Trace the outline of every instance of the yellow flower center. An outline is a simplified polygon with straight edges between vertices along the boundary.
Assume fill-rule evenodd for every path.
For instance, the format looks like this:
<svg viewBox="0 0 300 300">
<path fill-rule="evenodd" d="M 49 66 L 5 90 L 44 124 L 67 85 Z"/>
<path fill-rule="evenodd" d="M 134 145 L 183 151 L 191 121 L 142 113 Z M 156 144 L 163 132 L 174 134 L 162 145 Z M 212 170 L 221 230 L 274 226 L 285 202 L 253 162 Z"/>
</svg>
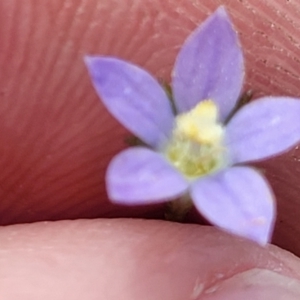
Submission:
<svg viewBox="0 0 300 300">
<path fill-rule="evenodd" d="M 176 125 L 171 139 L 165 150 L 165 153 L 168 159 L 184 174 L 190 178 L 198 177 L 212 172 L 222 167 L 225 163 L 225 149 L 223 145 L 224 129 L 218 121 L 218 112 L 217 107 L 212 100 L 206 100 L 201 102 L 189 112 L 181 114 L 176 117 Z"/>
</svg>

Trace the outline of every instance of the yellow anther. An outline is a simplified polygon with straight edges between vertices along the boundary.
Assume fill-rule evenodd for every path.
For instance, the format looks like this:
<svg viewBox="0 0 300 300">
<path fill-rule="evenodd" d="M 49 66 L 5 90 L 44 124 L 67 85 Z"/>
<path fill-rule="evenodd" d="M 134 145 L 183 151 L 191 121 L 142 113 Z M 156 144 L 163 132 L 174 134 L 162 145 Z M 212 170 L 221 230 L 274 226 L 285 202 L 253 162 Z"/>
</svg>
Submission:
<svg viewBox="0 0 300 300">
<path fill-rule="evenodd" d="M 212 100 L 205 100 L 201 102 L 192 110 L 190 112 L 193 117 L 197 117 L 200 118 L 204 120 L 216 122 L 218 114 L 218 111 L 216 106 Z"/>
<path fill-rule="evenodd" d="M 177 118 L 177 126 L 178 132 L 184 136 L 200 143 L 209 144 L 214 144 L 219 142 L 222 136 L 223 132 L 222 126 L 217 122 L 218 113 L 217 108 L 213 101 L 209 100 L 206 100 L 199 103 L 195 108 L 188 112 L 180 115 Z"/>
<path fill-rule="evenodd" d="M 204 175 L 224 166 L 227 160 L 226 155 L 226 150 L 223 145 L 223 138 L 224 130 L 218 120 L 218 111 L 216 106 L 212 100 L 205 100 L 198 104 L 195 108 L 188 112 L 181 114 L 176 117 L 176 126 L 174 129 L 173 135 L 165 149 L 165 154 L 172 163 L 178 169 L 189 178 L 193 178 Z"/>
</svg>

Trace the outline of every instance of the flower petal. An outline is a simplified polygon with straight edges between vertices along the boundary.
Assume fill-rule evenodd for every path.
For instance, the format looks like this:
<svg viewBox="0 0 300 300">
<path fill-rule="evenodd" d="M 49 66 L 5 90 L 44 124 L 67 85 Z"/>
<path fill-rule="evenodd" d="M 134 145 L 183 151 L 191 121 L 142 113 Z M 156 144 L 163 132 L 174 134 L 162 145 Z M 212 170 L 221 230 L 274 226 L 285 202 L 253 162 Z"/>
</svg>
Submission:
<svg viewBox="0 0 300 300">
<path fill-rule="evenodd" d="M 158 147 L 166 141 L 172 129 L 174 118 L 170 102 L 161 86 L 152 76 L 142 69 L 125 61 L 110 57 L 99 57 L 86 57 L 85 61 L 91 75 L 94 87 L 106 107 L 115 118 L 124 126 L 145 142 L 154 147 Z"/>
<path fill-rule="evenodd" d="M 244 73 L 244 63 L 243 56 L 236 31 L 234 30 L 231 22 L 224 8 L 220 7 L 217 11 L 208 18 L 199 28 L 195 30 L 187 40 L 178 55 L 173 74 L 173 89 L 174 99 L 178 110 L 182 112 L 190 110 L 201 100 L 210 99 L 216 102 L 220 109 L 220 115 L 221 121 L 224 121 L 235 105 L 242 88 Z"/>
<path fill-rule="evenodd" d="M 184 177 L 165 160 L 163 156 L 158 153 L 142 147 L 135 147 L 124 151 L 117 155 L 111 162 L 108 168 L 106 178 L 107 190 L 110 198 L 113 202 L 125 204 L 143 204 L 159 202 L 163 202 L 177 197 L 185 192 L 188 187 L 188 184 Z"/>
<path fill-rule="evenodd" d="M 233 163 L 237 163 L 262 159 L 282 152 L 294 145 L 300 140 L 300 99 L 294 99 L 286 97 L 266 97 L 255 101 L 243 107 L 229 122 L 226 129 L 226 144 Z"/>
<path fill-rule="evenodd" d="M 263 245 L 269 241 L 272 233 L 275 214 L 275 207 L 271 191 L 267 183 L 261 175 L 253 169 L 246 167 L 235 167 L 225 170 L 213 176 L 201 179 L 195 182 L 191 189 L 192 198 L 197 209 L 212 223 L 229 232 L 255 241 Z"/>
</svg>

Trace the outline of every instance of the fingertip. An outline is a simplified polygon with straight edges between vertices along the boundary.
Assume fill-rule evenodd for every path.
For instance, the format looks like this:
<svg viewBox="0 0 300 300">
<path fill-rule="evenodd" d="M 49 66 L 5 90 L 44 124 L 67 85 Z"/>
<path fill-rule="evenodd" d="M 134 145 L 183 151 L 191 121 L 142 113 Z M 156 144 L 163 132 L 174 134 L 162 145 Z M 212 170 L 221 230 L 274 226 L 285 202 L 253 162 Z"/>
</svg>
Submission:
<svg viewBox="0 0 300 300">
<path fill-rule="evenodd" d="M 0 229 L 0 286 L 1 296 L 7 300 L 24 299 L 25 294 L 30 300 L 41 299 L 100 299 L 153 299 L 158 300 L 203 299 L 221 299 L 211 297 L 232 292 L 235 287 L 245 289 L 249 282 L 260 286 L 261 274 L 246 273 L 254 268 L 272 271 L 271 277 L 277 279 L 278 275 L 299 279 L 299 261 L 290 255 L 288 259 L 294 265 L 289 265 L 275 256 L 273 252 L 283 252 L 275 247 L 271 247 L 273 253 L 267 248 L 260 247 L 253 243 L 230 236 L 213 228 L 159 221 L 117 219 L 113 220 L 83 220 L 8 226 Z M 212 293 L 212 289 L 219 286 L 224 287 L 215 289 L 216 293 Z"/>
</svg>

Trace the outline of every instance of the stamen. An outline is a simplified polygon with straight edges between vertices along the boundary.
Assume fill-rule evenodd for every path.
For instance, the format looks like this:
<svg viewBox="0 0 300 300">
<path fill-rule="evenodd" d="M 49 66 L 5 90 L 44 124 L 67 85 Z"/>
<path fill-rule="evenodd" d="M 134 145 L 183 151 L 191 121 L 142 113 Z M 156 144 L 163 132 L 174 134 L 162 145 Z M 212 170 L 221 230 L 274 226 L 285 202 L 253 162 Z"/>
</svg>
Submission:
<svg viewBox="0 0 300 300">
<path fill-rule="evenodd" d="M 221 124 L 217 120 L 218 115 L 217 108 L 213 101 L 207 100 L 198 104 L 195 108 L 188 112 L 177 116 L 176 121 L 176 126 L 171 140 L 165 151 L 166 155 L 173 164 L 176 167 L 189 178 L 198 177 L 207 174 L 219 168 L 224 164 L 225 150 L 222 144 L 223 140 L 223 129 Z"/>
</svg>

